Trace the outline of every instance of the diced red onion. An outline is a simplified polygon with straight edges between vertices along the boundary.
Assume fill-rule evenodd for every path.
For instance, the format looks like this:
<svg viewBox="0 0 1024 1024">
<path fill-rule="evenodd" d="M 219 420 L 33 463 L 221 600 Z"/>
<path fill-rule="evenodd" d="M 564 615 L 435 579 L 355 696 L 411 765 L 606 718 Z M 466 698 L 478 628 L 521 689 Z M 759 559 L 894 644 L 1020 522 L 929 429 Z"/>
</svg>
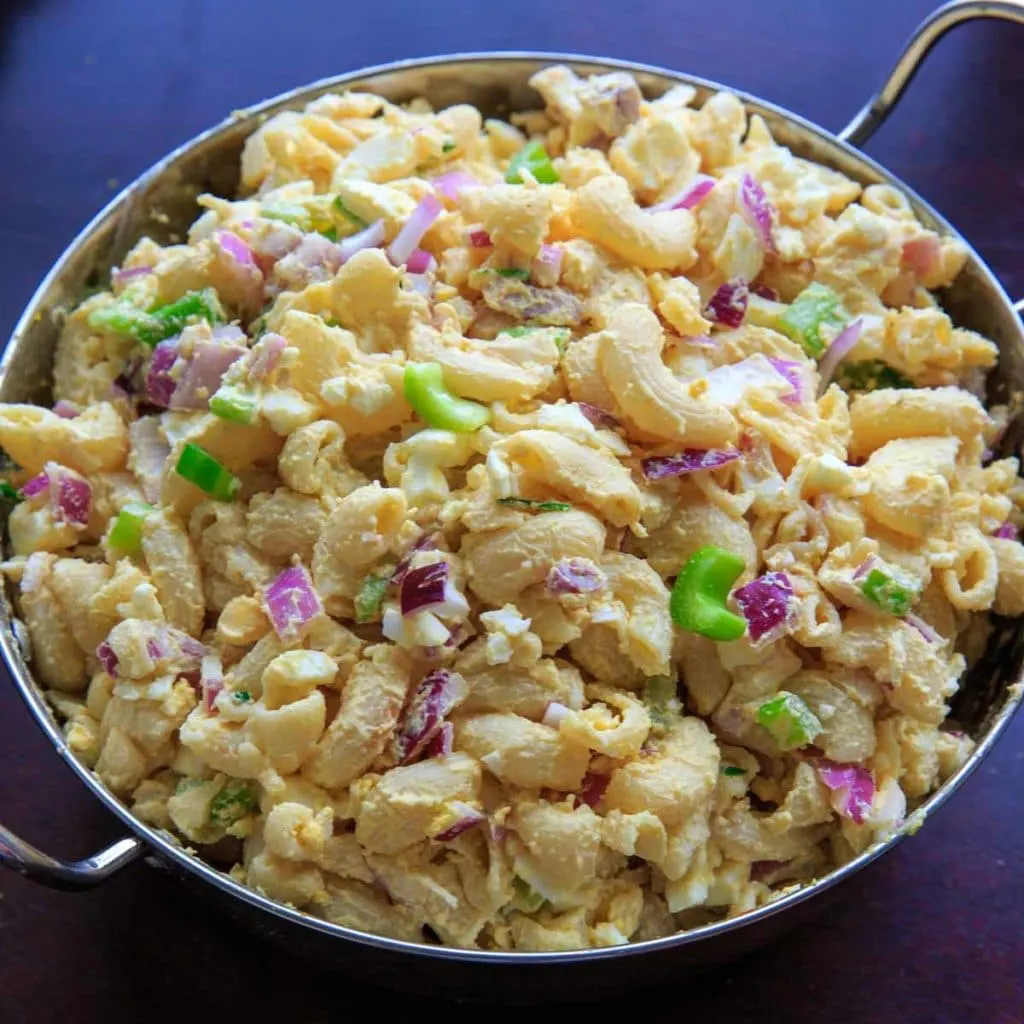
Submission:
<svg viewBox="0 0 1024 1024">
<path fill-rule="evenodd" d="M 248 350 L 243 346 L 204 339 L 197 342 L 191 357 L 187 362 L 170 399 L 170 408 L 177 410 L 206 410 L 209 406 L 209 400 L 219 387 L 226 372 L 236 361 L 244 356 Z"/>
<path fill-rule="evenodd" d="M 777 251 L 773 236 L 773 219 L 774 209 L 762 187 L 750 174 L 745 172 L 742 177 L 740 188 L 740 204 L 745 217 L 757 234 L 766 252 L 773 253 Z"/>
<path fill-rule="evenodd" d="M 880 560 L 877 555 L 870 555 L 854 572 L 852 578 L 854 582 L 858 582 L 866 577 L 873 568 L 877 565 Z"/>
<path fill-rule="evenodd" d="M 264 220 L 252 239 L 251 245 L 259 266 L 265 274 L 270 274 L 277 262 L 293 251 L 302 243 L 304 236 L 300 230 L 292 225 L 277 220 L 269 221 Z"/>
<path fill-rule="evenodd" d="M 249 382 L 257 382 L 265 380 L 276 368 L 287 345 L 286 339 L 277 333 L 267 333 L 260 339 L 257 348 L 253 350 L 255 354 L 247 374 Z"/>
<path fill-rule="evenodd" d="M 779 299 L 779 293 L 772 287 L 762 284 L 756 284 L 751 286 L 750 290 L 752 294 L 769 301 L 777 302 Z"/>
<path fill-rule="evenodd" d="M 436 196 L 428 195 L 423 198 L 392 242 L 388 249 L 388 255 L 392 263 L 398 266 L 405 265 L 430 227 L 442 212 L 442 206 Z"/>
<path fill-rule="evenodd" d="M 580 558 L 565 558 L 554 564 L 549 571 L 546 581 L 546 587 L 549 592 L 557 594 L 578 594 L 599 591 L 607 585 L 607 579 L 604 573 L 590 561 Z"/>
<path fill-rule="evenodd" d="M 562 722 L 571 714 L 571 709 L 564 705 L 558 702 L 553 701 L 548 703 L 542 718 L 542 724 L 557 731 L 560 727 Z"/>
<path fill-rule="evenodd" d="M 698 174 L 684 189 L 670 197 L 648 208 L 647 212 L 655 213 L 678 209 L 691 209 L 697 206 L 712 191 L 716 184 L 716 180 L 706 175 Z"/>
<path fill-rule="evenodd" d="M 575 403 L 581 412 L 592 425 L 600 429 L 614 429 L 618 427 L 619 423 L 617 419 L 605 410 L 593 404 L 584 402 Z"/>
<path fill-rule="evenodd" d="M 778 372 L 782 377 L 790 383 L 792 390 L 788 393 L 781 396 L 781 402 L 792 405 L 801 405 L 805 398 L 805 369 L 804 364 L 798 361 L 780 359 L 768 356 L 768 361 Z"/>
<path fill-rule="evenodd" d="M 722 284 L 716 291 L 705 308 L 704 314 L 709 319 L 729 328 L 738 328 L 742 323 L 746 313 L 749 295 L 747 284 L 741 279 L 737 278 Z"/>
<path fill-rule="evenodd" d="M 230 275 L 235 279 L 243 306 L 250 311 L 258 310 L 262 304 L 264 281 L 263 273 L 250 246 L 241 238 L 233 232 L 226 230 L 214 231 L 213 238 L 221 261 Z"/>
<path fill-rule="evenodd" d="M 305 568 L 301 566 L 293 566 L 281 572 L 267 588 L 264 594 L 264 604 L 274 630 L 280 639 L 287 642 L 297 639 L 309 623 L 323 612 L 321 601 Z"/>
<path fill-rule="evenodd" d="M 211 652 L 204 655 L 201 661 L 200 674 L 200 687 L 203 704 L 207 712 L 212 714 L 216 712 L 215 703 L 217 697 L 224 688 L 223 667 L 220 655 L 215 652 Z"/>
<path fill-rule="evenodd" d="M 1016 527 L 1011 522 L 1007 521 L 996 530 L 995 535 L 998 538 L 1004 539 L 1017 540 L 1018 536 L 1018 532 Z"/>
<path fill-rule="evenodd" d="M 132 468 L 141 485 L 147 501 L 155 503 L 159 500 L 163 470 L 171 451 L 161 432 L 158 418 L 154 416 L 145 416 L 130 424 L 128 429 Z"/>
<path fill-rule="evenodd" d="M 468 232 L 468 239 L 469 243 L 472 248 L 490 248 L 493 244 L 491 238 L 487 231 L 480 229 L 476 229 Z"/>
<path fill-rule="evenodd" d="M 159 343 L 153 351 L 145 381 L 145 393 L 148 400 L 153 404 L 163 408 L 169 407 L 178 383 L 171 372 L 178 358 L 180 338 L 176 337 Z"/>
<path fill-rule="evenodd" d="M 820 382 L 819 391 L 823 394 L 840 362 L 855 346 L 859 338 L 863 325 L 862 319 L 857 318 L 845 326 L 831 343 L 819 363 Z"/>
<path fill-rule="evenodd" d="M 103 670 L 106 674 L 112 678 L 117 678 L 118 672 L 118 659 L 111 646 L 107 641 L 103 641 L 96 649 L 96 655 Z"/>
<path fill-rule="evenodd" d="M 734 594 L 738 606 L 747 622 L 750 638 L 756 643 L 766 639 L 774 639 L 785 630 L 794 609 L 794 594 L 791 582 L 785 573 L 769 572 L 736 590 Z"/>
<path fill-rule="evenodd" d="M 135 277 L 151 273 L 154 268 L 148 265 L 129 268 L 119 268 L 113 271 L 111 275 L 112 283 L 119 286 L 123 284 L 127 281 Z"/>
<path fill-rule="evenodd" d="M 423 755 L 426 759 L 446 756 L 452 753 L 454 742 L 454 726 L 447 721 L 442 724 L 440 729 L 423 749 Z"/>
<path fill-rule="evenodd" d="M 441 731 L 447 717 L 465 698 L 467 690 L 465 682 L 461 676 L 445 669 L 436 669 L 424 677 L 413 692 L 392 742 L 392 752 L 398 764 L 403 765 L 415 760 Z"/>
<path fill-rule="evenodd" d="M 437 842 L 449 842 L 470 829 L 486 821 L 486 815 L 481 811 L 461 801 L 452 801 L 453 807 L 460 813 L 460 817 L 448 828 L 432 837 Z"/>
<path fill-rule="evenodd" d="M 939 633 L 929 624 L 923 619 L 913 613 L 908 613 L 903 618 L 904 622 L 919 632 L 925 640 L 931 643 L 940 643 L 944 640 Z"/>
<path fill-rule="evenodd" d="M 432 179 L 431 183 L 434 189 L 452 202 L 457 202 L 460 194 L 463 189 L 471 187 L 478 187 L 482 184 L 474 177 L 465 171 L 453 170 Z"/>
<path fill-rule="evenodd" d="M 553 287 L 558 284 L 563 263 L 564 253 L 562 249 L 552 245 L 543 244 L 531 264 L 530 276 L 532 281 L 539 287 Z"/>
<path fill-rule="evenodd" d="M 155 661 L 164 657 L 167 652 L 166 646 L 162 640 L 154 636 L 150 636 L 146 641 L 146 646 L 147 654 Z"/>
<path fill-rule="evenodd" d="M 642 471 L 647 480 L 652 481 L 687 474 L 698 471 L 717 469 L 740 458 L 742 453 L 737 449 L 730 448 L 714 450 L 687 449 L 675 455 L 644 458 L 641 462 Z"/>
<path fill-rule="evenodd" d="M 338 244 L 342 265 L 358 252 L 364 249 L 382 246 L 386 236 L 385 228 L 383 220 L 378 220 L 371 224 L 360 232 L 342 239 Z"/>
<path fill-rule="evenodd" d="M 442 615 L 460 612 L 465 602 L 450 583 L 448 562 L 440 561 L 408 570 L 402 581 L 400 591 L 400 606 L 403 617 L 423 610 L 428 610 Z"/>
<path fill-rule="evenodd" d="M 418 551 L 432 550 L 437 547 L 434 534 L 425 533 L 412 544 L 399 561 L 391 577 L 391 583 L 398 585 L 402 583 L 410 569 L 412 558 Z"/>
<path fill-rule="evenodd" d="M 23 498 L 30 499 L 48 490 L 50 481 L 47 474 L 43 472 L 32 478 L 21 487 L 20 492 Z"/>
<path fill-rule="evenodd" d="M 832 803 L 836 812 L 858 824 L 863 824 L 866 811 L 870 810 L 875 795 L 875 785 L 871 774 L 865 769 L 857 765 L 841 765 L 823 760 L 816 763 L 817 770 L 823 784 L 833 792 Z"/>
<path fill-rule="evenodd" d="M 409 273 L 418 275 L 426 272 L 436 266 L 436 262 L 431 253 L 422 249 L 415 249 L 406 263 L 406 268 Z"/>
<path fill-rule="evenodd" d="M 912 271 L 918 279 L 927 277 L 937 265 L 941 252 L 941 243 L 938 237 L 930 234 L 916 237 L 905 242 L 902 248 L 902 264 Z"/>
<path fill-rule="evenodd" d="M 77 527 L 87 526 L 90 515 L 92 502 L 92 490 L 88 481 L 69 470 L 60 467 L 57 471 L 50 470 L 50 482 L 51 498 L 58 520 Z"/>
<path fill-rule="evenodd" d="M 576 794 L 581 802 L 593 808 L 600 802 L 610 782 L 610 775 L 593 773 L 588 771 L 583 778 L 580 791 Z"/>
<path fill-rule="evenodd" d="M 52 411 L 59 417 L 65 419 L 72 419 L 77 418 L 80 414 L 79 410 L 74 404 L 64 400 L 60 400 L 54 404 Z"/>
</svg>

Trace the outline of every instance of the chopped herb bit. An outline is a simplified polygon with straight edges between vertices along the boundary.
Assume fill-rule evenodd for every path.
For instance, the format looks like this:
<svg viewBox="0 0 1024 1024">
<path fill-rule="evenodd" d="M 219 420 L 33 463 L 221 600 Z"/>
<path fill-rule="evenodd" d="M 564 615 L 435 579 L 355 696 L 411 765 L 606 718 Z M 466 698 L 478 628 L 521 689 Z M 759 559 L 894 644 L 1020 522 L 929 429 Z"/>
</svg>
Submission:
<svg viewBox="0 0 1024 1024">
<path fill-rule="evenodd" d="M 501 506 L 533 509 L 546 512 L 559 512 L 571 510 L 572 506 L 566 502 L 527 499 L 518 497 L 497 498 L 497 503 Z"/>
<path fill-rule="evenodd" d="M 446 140 L 442 145 L 442 153 L 447 154 L 453 152 L 457 147 L 457 143 L 453 140 Z"/>
<path fill-rule="evenodd" d="M 721 773 L 726 776 L 733 777 L 746 776 L 746 771 L 738 766 L 726 765 L 721 767 Z"/>
<path fill-rule="evenodd" d="M 541 909 L 547 901 L 542 895 L 537 892 L 524 880 L 517 876 L 513 880 L 513 887 L 514 893 L 513 906 L 525 914 L 533 913 Z"/>
<path fill-rule="evenodd" d="M 360 229 L 368 227 L 368 222 L 348 208 L 340 196 L 336 196 L 333 202 L 334 207 L 347 219 L 354 225 Z"/>
<path fill-rule="evenodd" d="M 253 698 L 250 692 L 246 690 L 240 690 L 232 693 L 231 698 L 235 703 L 242 704 L 252 703 Z"/>
<path fill-rule="evenodd" d="M 867 360 L 843 364 L 837 372 L 836 381 L 844 390 L 861 392 L 882 389 L 906 389 L 915 387 L 913 382 L 901 373 L 881 360 Z"/>
<path fill-rule="evenodd" d="M 363 580 L 354 602 L 356 622 L 362 624 L 373 621 L 378 614 L 390 583 L 389 577 L 370 575 Z"/>
<path fill-rule="evenodd" d="M 529 281 L 529 271 L 525 269 L 511 267 L 513 268 L 498 268 L 493 271 L 503 277 L 516 279 L 524 281 Z"/>
<path fill-rule="evenodd" d="M 0 481 L 0 503 L 7 505 L 17 505 L 22 499 L 17 489 L 7 481 Z"/>
<path fill-rule="evenodd" d="M 258 802 L 258 789 L 256 784 L 248 780 L 230 780 L 212 800 L 210 806 L 210 821 L 223 827 L 228 827 L 256 809 Z"/>
</svg>

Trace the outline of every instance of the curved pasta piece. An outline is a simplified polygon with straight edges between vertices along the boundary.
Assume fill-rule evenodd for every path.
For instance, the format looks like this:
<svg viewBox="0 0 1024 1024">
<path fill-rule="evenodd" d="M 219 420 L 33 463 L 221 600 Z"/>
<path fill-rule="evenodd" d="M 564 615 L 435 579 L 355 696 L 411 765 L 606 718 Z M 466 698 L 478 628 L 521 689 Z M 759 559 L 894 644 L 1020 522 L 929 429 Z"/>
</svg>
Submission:
<svg viewBox="0 0 1024 1024">
<path fill-rule="evenodd" d="M 328 789 L 341 789 L 364 773 L 381 754 L 399 718 L 411 681 L 411 669 L 408 659 L 399 648 L 389 645 L 377 645 L 366 650 L 364 659 L 355 665 L 346 683 L 339 710 L 303 765 L 303 775 L 316 784 Z"/>
<path fill-rule="evenodd" d="M 512 530 L 467 535 L 459 552 L 465 563 L 469 588 L 483 600 L 497 607 L 512 602 L 526 588 L 545 579 L 550 568 L 561 559 L 578 557 L 597 560 L 604 545 L 606 529 L 597 518 L 583 511 L 572 510 L 565 512 L 548 512 L 532 516 Z"/>
<path fill-rule="evenodd" d="M 601 373 L 616 401 L 617 406 L 629 421 L 646 433 L 690 447 L 703 448 L 723 447 L 734 442 L 738 434 L 736 422 L 729 410 L 694 393 L 694 385 L 684 385 L 673 376 L 661 359 L 664 336 L 656 315 L 641 304 L 625 304 L 613 314 L 606 329 L 598 337 L 598 362 Z"/>
<path fill-rule="evenodd" d="M 523 430 L 515 433 L 495 446 L 521 467 L 525 474 L 573 500 L 590 506 L 612 525 L 621 527 L 635 524 L 640 516 L 641 495 L 628 470 L 610 453 L 580 443 L 551 430 Z"/>
<path fill-rule="evenodd" d="M 624 260 L 646 269 L 687 271 L 696 261 L 696 222 L 691 212 L 682 209 L 651 213 L 641 209 L 637 204 L 626 181 L 617 175 L 602 175 L 589 181 L 573 194 L 572 219 L 579 232 L 591 240 L 602 244 Z"/>
<path fill-rule="evenodd" d="M 168 622 L 197 637 L 203 628 L 205 610 L 201 569 L 187 533 L 170 511 L 158 508 L 143 519 L 142 534 L 142 551 Z"/>
</svg>

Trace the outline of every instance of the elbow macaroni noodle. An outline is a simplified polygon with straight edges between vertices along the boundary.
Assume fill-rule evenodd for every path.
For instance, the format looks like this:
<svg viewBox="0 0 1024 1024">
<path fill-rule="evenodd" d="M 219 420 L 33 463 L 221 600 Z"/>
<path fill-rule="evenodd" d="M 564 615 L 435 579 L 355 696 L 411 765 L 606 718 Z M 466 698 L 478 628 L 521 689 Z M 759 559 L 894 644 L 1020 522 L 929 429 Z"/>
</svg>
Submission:
<svg viewBox="0 0 1024 1024">
<path fill-rule="evenodd" d="M 473 107 L 396 106 L 363 92 L 330 96 L 272 118 L 249 139 L 242 158 L 243 199 L 201 198 L 203 213 L 183 245 L 137 244 L 106 291 L 68 315 L 55 364 L 57 410 L 0 405 L 0 439 L 19 487 L 45 471 L 49 486 L 10 512 L 8 574 L 31 642 L 34 673 L 63 719 L 70 749 L 143 819 L 201 848 L 233 835 L 245 848 L 231 874 L 269 896 L 347 926 L 407 939 L 497 950 L 561 950 L 649 939 L 768 903 L 782 887 L 811 880 L 887 834 L 971 753 L 971 741 L 946 722 L 949 700 L 987 633 L 986 613 L 1024 614 L 1024 553 L 1014 530 L 1024 519 L 1015 458 L 985 463 L 1007 415 L 975 397 L 996 346 L 951 322 L 930 293 L 954 279 L 967 255 L 959 242 L 929 232 L 894 188 L 860 185 L 790 153 L 728 93 L 695 108 L 688 86 L 649 102 L 623 73 L 582 80 L 564 67 L 534 76 L 546 110 L 486 123 Z M 231 326 L 173 325 L 163 343 L 190 357 L 167 372 L 178 396 L 204 345 L 240 344 L 246 351 L 223 380 L 252 399 L 252 411 L 222 418 L 201 387 L 191 407 L 159 411 L 111 387 L 151 352 L 110 317 L 158 308 L 210 288 Z M 737 588 L 773 571 L 788 578 L 792 608 L 781 633 L 722 641 L 682 630 L 670 613 L 671 583 L 692 555 L 712 544 L 739 557 Z M 862 333 L 831 383 L 782 315 L 810 284 L 829 286 Z M 403 383 L 407 364 L 438 363 L 450 393 L 485 407 L 487 424 L 471 433 L 423 420 Z M 321 603 L 300 631 L 282 632 L 266 589 L 289 566 L 304 566 Z M 203 448 L 235 482 L 227 502 L 175 471 L 189 444 Z M 423 235 L 420 272 L 394 265 L 386 250 L 426 201 L 439 209 Z M 658 478 L 645 461 L 711 451 L 729 453 L 722 465 Z M 765 715 L 780 700 L 804 709 L 818 725 L 810 741 L 790 738 Z M 407 609 L 403 573 L 444 572 L 445 598 Z M 69 518 L 55 491 L 65 469 L 92 487 L 87 520 Z M 828 771 L 859 771 L 871 790 L 853 812 Z M 145 499 L 136 547 L 114 544 L 113 523 Z M 722 285 L 751 288 L 737 319 L 715 312 Z M 546 145 L 551 167 L 525 161 L 509 182 L 509 162 L 529 140 Z M 343 258 L 346 239 L 379 221 L 375 243 Z M 761 213 L 749 207 L 750 180 L 764 193 Z"/>
</svg>

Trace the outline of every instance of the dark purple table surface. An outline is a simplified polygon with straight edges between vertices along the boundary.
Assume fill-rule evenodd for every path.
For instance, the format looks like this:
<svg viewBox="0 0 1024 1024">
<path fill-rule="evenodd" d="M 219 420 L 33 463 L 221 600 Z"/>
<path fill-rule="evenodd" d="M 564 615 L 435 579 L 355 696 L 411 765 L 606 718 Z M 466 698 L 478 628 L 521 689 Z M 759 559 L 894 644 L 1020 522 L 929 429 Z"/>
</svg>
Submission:
<svg viewBox="0 0 1024 1024">
<path fill-rule="evenodd" d="M 80 226 L 121 186 L 170 149 L 233 109 L 320 77 L 386 60 L 451 51 L 528 48 L 611 55 L 685 70 L 750 91 L 837 131 L 867 97 L 914 25 L 933 7 L 931 0 L 805 0 L 682 2 L 667 0 L 523 0 L 487 4 L 458 0 L 384 0 L 363 4 L 301 0 L 0 0 L 0 336 L 6 336 L 35 285 Z M 743 1021 L 1014 1022 L 1024 1021 L 1024 718 L 1019 718 L 987 763 L 923 830 L 846 889 L 818 920 L 743 962 L 663 990 L 632 992 L 619 1002 L 574 1008 L 598 1019 Z M 240 931 L 168 875 L 139 863 L 97 891 L 78 895 L 51 893 L 4 872 L 0 878 L 0 1021 L 13 1023 L 227 1019 L 313 1024 L 367 1012 L 390 1021 L 484 1017 L 490 1014 L 389 994 L 322 975 Z M 992 23 L 962 26 L 936 50 L 897 113 L 868 147 L 871 153 L 946 213 L 989 261 L 1015 298 L 1024 293 L 1024 134 L 1020 129 L 1024 82 L 1024 29 Z M 0 821 L 58 856 L 83 857 L 117 836 L 120 828 L 59 762 L 5 677 L 0 680 Z"/>
</svg>

